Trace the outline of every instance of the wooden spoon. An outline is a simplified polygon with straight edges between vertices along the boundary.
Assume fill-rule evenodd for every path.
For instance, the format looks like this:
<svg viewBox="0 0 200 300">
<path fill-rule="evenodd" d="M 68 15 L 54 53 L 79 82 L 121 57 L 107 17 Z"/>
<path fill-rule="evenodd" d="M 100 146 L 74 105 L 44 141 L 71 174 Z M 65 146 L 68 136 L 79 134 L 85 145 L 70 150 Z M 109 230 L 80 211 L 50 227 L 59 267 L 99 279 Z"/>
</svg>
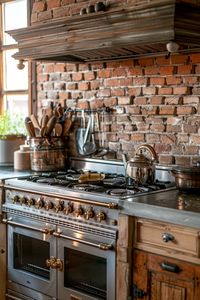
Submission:
<svg viewBox="0 0 200 300">
<path fill-rule="evenodd" d="M 30 117 L 26 117 L 25 120 L 25 126 L 27 130 L 28 134 L 30 137 L 34 137 L 36 136 L 35 133 L 35 129 L 31 120 Z"/>
<path fill-rule="evenodd" d="M 50 136 L 55 126 L 57 119 L 55 116 L 52 116 L 48 121 L 47 125 L 46 126 L 46 130 L 45 134 L 48 138 Z"/>
</svg>

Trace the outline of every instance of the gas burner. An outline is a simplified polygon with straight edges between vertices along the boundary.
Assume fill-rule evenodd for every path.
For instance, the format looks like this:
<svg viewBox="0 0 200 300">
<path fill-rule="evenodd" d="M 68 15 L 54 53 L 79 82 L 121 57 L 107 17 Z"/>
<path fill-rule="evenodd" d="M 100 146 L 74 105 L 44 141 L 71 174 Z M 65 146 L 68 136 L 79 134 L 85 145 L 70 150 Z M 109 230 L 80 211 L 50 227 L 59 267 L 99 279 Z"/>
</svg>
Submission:
<svg viewBox="0 0 200 300">
<path fill-rule="evenodd" d="M 73 187 L 73 189 L 78 190 L 90 192 L 104 192 L 105 190 L 103 186 L 96 185 L 92 184 L 87 184 L 81 183 L 83 184 L 79 183 L 81 184 L 75 184 L 71 187 Z"/>
<path fill-rule="evenodd" d="M 107 191 L 106 193 L 113 196 L 125 196 L 131 194 L 135 194 L 136 192 L 135 190 L 119 189 L 110 189 L 112 190 L 107 190 Z"/>
</svg>

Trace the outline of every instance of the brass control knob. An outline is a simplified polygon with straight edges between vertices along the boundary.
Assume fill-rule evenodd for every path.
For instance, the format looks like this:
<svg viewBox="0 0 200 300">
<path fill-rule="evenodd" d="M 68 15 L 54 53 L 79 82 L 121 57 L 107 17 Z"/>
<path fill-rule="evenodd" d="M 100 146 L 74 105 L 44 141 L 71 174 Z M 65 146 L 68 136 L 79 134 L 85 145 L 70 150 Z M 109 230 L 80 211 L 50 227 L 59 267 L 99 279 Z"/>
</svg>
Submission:
<svg viewBox="0 0 200 300">
<path fill-rule="evenodd" d="M 78 217 L 84 214 L 84 212 L 83 208 L 80 207 L 82 206 L 78 206 L 76 210 L 75 209 L 75 213 L 76 217 Z"/>
<path fill-rule="evenodd" d="M 63 208 L 64 208 L 62 203 L 60 200 L 55 206 L 55 210 L 57 214 L 58 212 L 63 210 Z"/>
<path fill-rule="evenodd" d="M 35 203 L 35 207 L 38 209 L 42 208 L 44 205 L 43 197 L 39 197 L 36 201 Z"/>
<path fill-rule="evenodd" d="M 26 198 L 22 196 L 23 197 L 18 198 L 20 199 L 18 200 L 21 205 L 26 203 L 27 199 Z"/>
<path fill-rule="evenodd" d="M 46 202 L 45 200 L 44 207 L 46 210 L 49 210 L 53 208 L 53 203 L 51 201 L 47 200 Z"/>
<path fill-rule="evenodd" d="M 73 204 L 72 203 L 68 203 L 66 207 L 63 209 L 65 210 L 63 210 L 66 215 L 67 215 L 73 212 Z"/>
<path fill-rule="evenodd" d="M 100 222 L 104 220 L 106 220 L 107 216 L 106 215 L 103 211 L 100 211 L 97 215 L 97 220 Z"/>
<path fill-rule="evenodd" d="M 29 200 L 28 198 L 26 202 L 27 206 L 31 207 L 30 206 L 34 205 L 35 201 L 33 198 L 30 198 Z"/>
<path fill-rule="evenodd" d="M 16 203 L 19 202 L 20 197 L 16 195 L 15 195 L 12 200 L 14 205 Z"/>
<path fill-rule="evenodd" d="M 95 215 L 95 213 L 92 207 L 88 207 L 90 208 L 86 211 L 85 216 L 85 217 L 88 221 L 89 219 L 94 217 Z"/>
</svg>

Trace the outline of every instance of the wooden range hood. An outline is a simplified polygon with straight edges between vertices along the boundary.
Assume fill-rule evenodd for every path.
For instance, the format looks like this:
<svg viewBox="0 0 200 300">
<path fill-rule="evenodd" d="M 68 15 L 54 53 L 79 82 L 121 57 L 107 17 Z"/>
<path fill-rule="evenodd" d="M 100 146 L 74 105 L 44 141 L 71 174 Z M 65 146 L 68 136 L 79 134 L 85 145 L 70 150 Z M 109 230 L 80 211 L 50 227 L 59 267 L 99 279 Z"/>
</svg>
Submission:
<svg viewBox="0 0 200 300">
<path fill-rule="evenodd" d="M 200 9 L 194 5 L 188 4 L 182 1 L 171 0 L 157 1 L 153 0 L 151 4 L 124 7 L 120 9 L 87 14 L 81 16 L 62 18 L 30 26 L 31 27 L 14 30 L 8 32 L 18 43 L 19 51 L 13 57 L 19 60 L 52 61 L 83 62 L 103 61 L 157 55 L 167 53 L 166 44 L 174 40 L 179 46 L 179 52 L 186 52 L 199 51 L 200 47 Z"/>
</svg>

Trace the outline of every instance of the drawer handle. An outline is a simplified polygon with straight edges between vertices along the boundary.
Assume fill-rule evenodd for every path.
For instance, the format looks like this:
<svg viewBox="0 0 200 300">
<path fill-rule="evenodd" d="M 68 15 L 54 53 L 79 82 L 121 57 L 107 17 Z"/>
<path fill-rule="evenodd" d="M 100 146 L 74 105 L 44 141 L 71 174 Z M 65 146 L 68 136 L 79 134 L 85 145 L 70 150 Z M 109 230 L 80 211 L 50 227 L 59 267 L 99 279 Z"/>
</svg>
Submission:
<svg viewBox="0 0 200 300">
<path fill-rule="evenodd" d="M 173 235 L 169 233 L 163 233 L 162 236 L 163 241 L 166 242 L 173 241 L 175 239 Z"/>
<path fill-rule="evenodd" d="M 166 262 L 161 262 L 161 263 L 160 265 L 163 270 L 175 273 L 179 273 L 181 270 L 177 265 Z"/>
</svg>

